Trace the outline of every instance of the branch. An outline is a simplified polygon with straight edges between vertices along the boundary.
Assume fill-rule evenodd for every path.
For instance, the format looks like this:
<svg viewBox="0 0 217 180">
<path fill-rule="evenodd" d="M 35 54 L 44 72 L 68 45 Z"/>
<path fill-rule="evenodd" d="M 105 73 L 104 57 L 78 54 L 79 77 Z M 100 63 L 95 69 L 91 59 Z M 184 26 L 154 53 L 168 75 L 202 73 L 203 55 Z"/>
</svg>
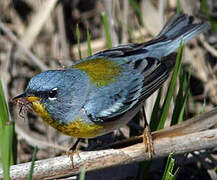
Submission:
<svg viewBox="0 0 217 180">
<path fill-rule="evenodd" d="M 75 155 L 74 160 L 75 168 L 72 168 L 70 158 L 66 156 L 62 156 L 43 160 L 36 161 L 34 170 L 33 179 L 51 178 L 55 178 L 63 176 L 71 176 L 79 173 L 82 168 L 85 167 L 87 171 L 91 171 L 114 166 L 128 164 L 148 160 L 148 156 L 145 150 L 145 145 L 142 143 L 137 141 L 143 138 L 140 136 L 124 141 L 124 143 L 137 140 L 136 144 L 126 147 L 118 149 L 112 149 L 96 151 L 84 152 L 79 152 L 80 158 Z M 158 158 L 166 156 L 172 152 L 175 154 L 180 154 L 197 150 L 212 148 L 217 146 L 217 129 L 209 129 L 217 124 L 217 108 L 209 112 L 191 119 L 182 123 L 178 125 L 173 126 L 163 130 L 159 131 L 153 133 L 153 138 L 154 153 L 153 158 Z M 31 163 L 25 163 L 12 166 L 10 170 L 11 175 L 11 179 L 26 179 L 28 175 L 29 170 Z M 4 170 L 0 169 L 0 179 L 3 178 L 3 171 Z"/>
<path fill-rule="evenodd" d="M 23 50 L 33 63 L 38 66 L 41 70 L 46 70 L 49 68 L 41 61 L 43 60 L 41 60 L 34 55 L 30 50 L 23 45 L 21 41 L 17 39 L 17 38 L 13 33 L 4 23 L 0 21 L 0 30 L 1 30 L 9 37 L 11 41 L 15 43 L 20 49 L 21 47 L 21 50 Z"/>
<path fill-rule="evenodd" d="M 43 2 L 39 9 L 38 7 L 36 10 L 36 11 L 32 17 L 29 25 L 25 32 L 21 38 L 21 41 L 24 46 L 28 49 L 32 46 L 37 36 L 40 32 L 43 26 L 47 21 L 47 20 L 58 1 L 56 0 L 51 0 L 53 1 L 47 0 L 45 1 L 41 1 Z"/>
</svg>

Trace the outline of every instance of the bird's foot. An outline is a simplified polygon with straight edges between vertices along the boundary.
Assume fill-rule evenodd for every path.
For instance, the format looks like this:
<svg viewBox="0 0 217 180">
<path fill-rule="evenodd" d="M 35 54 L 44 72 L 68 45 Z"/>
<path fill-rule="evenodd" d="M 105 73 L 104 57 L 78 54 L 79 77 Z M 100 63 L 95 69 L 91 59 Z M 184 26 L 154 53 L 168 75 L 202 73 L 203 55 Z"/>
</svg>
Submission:
<svg viewBox="0 0 217 180">
<path fill-rule="evenodd" d="M 79 152 L 76 148 L 76 150 L 73 150 L 69 149 L 66 153 L 70 159 L 72 164 L 72 167 L 75 168 L 74 159 L 75 154 L 76 155 L 80 158 L 81 158 L 79 154 Z"/>
<path fill-rule="evenodd" d="M 144 143 L 146 147 L 146 151 L 148 154 L 148 158 L 150 158 L 151 160 L 153 153 L 154 155 L 154 151 L 153 144 L 151 131 L 149 127 L 150 126 L 146 126 L 143 133 L 143 143 Z"/>
<path fill-rule="evenodd" d="M 70 147 L 68 151 L 66 153 L 70 158 L 70 159 L 72 163 L 72 167 L 74 168 L 75 167 L 74 162 L 74 156 L 76 155 L 80 158 L 78 147 L 78 145 L 80 141 L 80 139 L 78 138 L 74 145 Z"/>
</svg>

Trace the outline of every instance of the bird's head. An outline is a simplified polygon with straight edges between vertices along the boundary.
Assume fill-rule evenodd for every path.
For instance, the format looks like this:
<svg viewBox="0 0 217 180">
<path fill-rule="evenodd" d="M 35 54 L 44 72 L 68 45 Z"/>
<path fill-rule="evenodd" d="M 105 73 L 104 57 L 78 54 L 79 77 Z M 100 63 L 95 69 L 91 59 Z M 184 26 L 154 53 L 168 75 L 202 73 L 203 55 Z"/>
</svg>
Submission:
<svg viewBox="0 0 217 180">
<path fill-rule="evenodd" d="M 79 111 L 83 104 L 87 93 L 88 85 L 88 80 L 83 72 L 77 69 L 65 69 L 63 70 L 49 70 L 41 73 L 31 78 L 25 91 L 21 94 L 13 98 L 13 101 L 21 105 L 21 107 L 26 106 L 30 107 L 44 119 L 49 116 L 56 120 L 59 120 L 64 122 L 68 120 L 69 112 L 72 116 L 74 112 Z"/>
</svg>

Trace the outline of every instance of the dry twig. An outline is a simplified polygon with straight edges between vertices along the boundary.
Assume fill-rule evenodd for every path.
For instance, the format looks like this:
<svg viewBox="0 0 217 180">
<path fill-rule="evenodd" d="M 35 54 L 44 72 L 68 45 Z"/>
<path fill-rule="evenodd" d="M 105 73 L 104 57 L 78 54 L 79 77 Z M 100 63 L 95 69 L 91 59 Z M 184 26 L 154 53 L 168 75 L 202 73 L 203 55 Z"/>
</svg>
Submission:
<svg viewBox="0 0 217 180">
<path fill-rule="evenodd" d="M 57 15 L 58 25 L 60 36 L 60 42 L 62 49 L 62 57 L 65 59 L 69 59 L 70 57 L 70 52 L 69 47 L 67 43 L 67 39 L 66 34 L 65 25 L 63 12 L 63 8 L 62 4 L 59 4 L 58 8 L 57 6 Z"/>
<path fill-rule="evenodd" d="M 160 32 L 161 28 L 161 24 L 159 22 L 159 14 L 156 8 L 155 8 L 150 0 L 143 0 L 142 3 L 142 9 L 143 19 L 143 23 L 151 35 L 155 36 Z"/>
<path fill-rule="evenodd" d="M 200 35 L 200 41 L 206 50 L 210 53 L 215 57 L 217 57 L 217 50 L 213 47 L 208 44 L 205 40 L 205 39 L 204 35 Z"/>
<path fill-rule="evenodd" d="M 26 31 L 21 39 L 21 41 L 26 48 L 30 48 L 41 29 L 44 24 L 49 16 L 51 12 L 55 6 L 57 2 L 57 0 L 51 0 L 53 1 L 46 0 L 48 1 L 43 1 L 43 3 L 36 13 L 34 15 L 31 20 L 31 22 Z"/>
<path fill-rule="evenodd" d="M 22 49 L 34 64 L 38 66 L 41 70 L 47 70 L 48 68 L 43 62 L 34 55 L 32 54 L 30 50 L 29 50 L 24 46 L 23 45 L 17 38 L 10 29 L 5 26 L 4 23 L 3 24 L 0 20 L 0 28 L 10 39 L 12 41 L 20 48 Z"/>
</svg>

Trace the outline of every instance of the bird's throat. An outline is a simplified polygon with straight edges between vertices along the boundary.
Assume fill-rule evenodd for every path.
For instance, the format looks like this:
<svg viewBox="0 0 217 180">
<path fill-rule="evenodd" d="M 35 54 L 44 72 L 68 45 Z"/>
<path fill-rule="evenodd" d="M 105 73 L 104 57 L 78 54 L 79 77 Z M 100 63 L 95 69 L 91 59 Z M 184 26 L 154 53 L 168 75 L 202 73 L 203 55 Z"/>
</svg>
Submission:
<svg viewBox="0 0 217 180">
<path fill-rule="evenodd" d="M 75 120 L 69 121 L 67 122 L 69 123 L 64 123 L 54 119 L 39 101 L 32 102 L 34 111 L 48 124 L 59 131 L 66 135 L 79 138 L 91 138 L 99 135 L 101 131 L 103 128 L 103 126 L 95 124 L 91 124 L 83 121 L 83 119 L 79 116 L 74 119 Z"/>
</svg>

